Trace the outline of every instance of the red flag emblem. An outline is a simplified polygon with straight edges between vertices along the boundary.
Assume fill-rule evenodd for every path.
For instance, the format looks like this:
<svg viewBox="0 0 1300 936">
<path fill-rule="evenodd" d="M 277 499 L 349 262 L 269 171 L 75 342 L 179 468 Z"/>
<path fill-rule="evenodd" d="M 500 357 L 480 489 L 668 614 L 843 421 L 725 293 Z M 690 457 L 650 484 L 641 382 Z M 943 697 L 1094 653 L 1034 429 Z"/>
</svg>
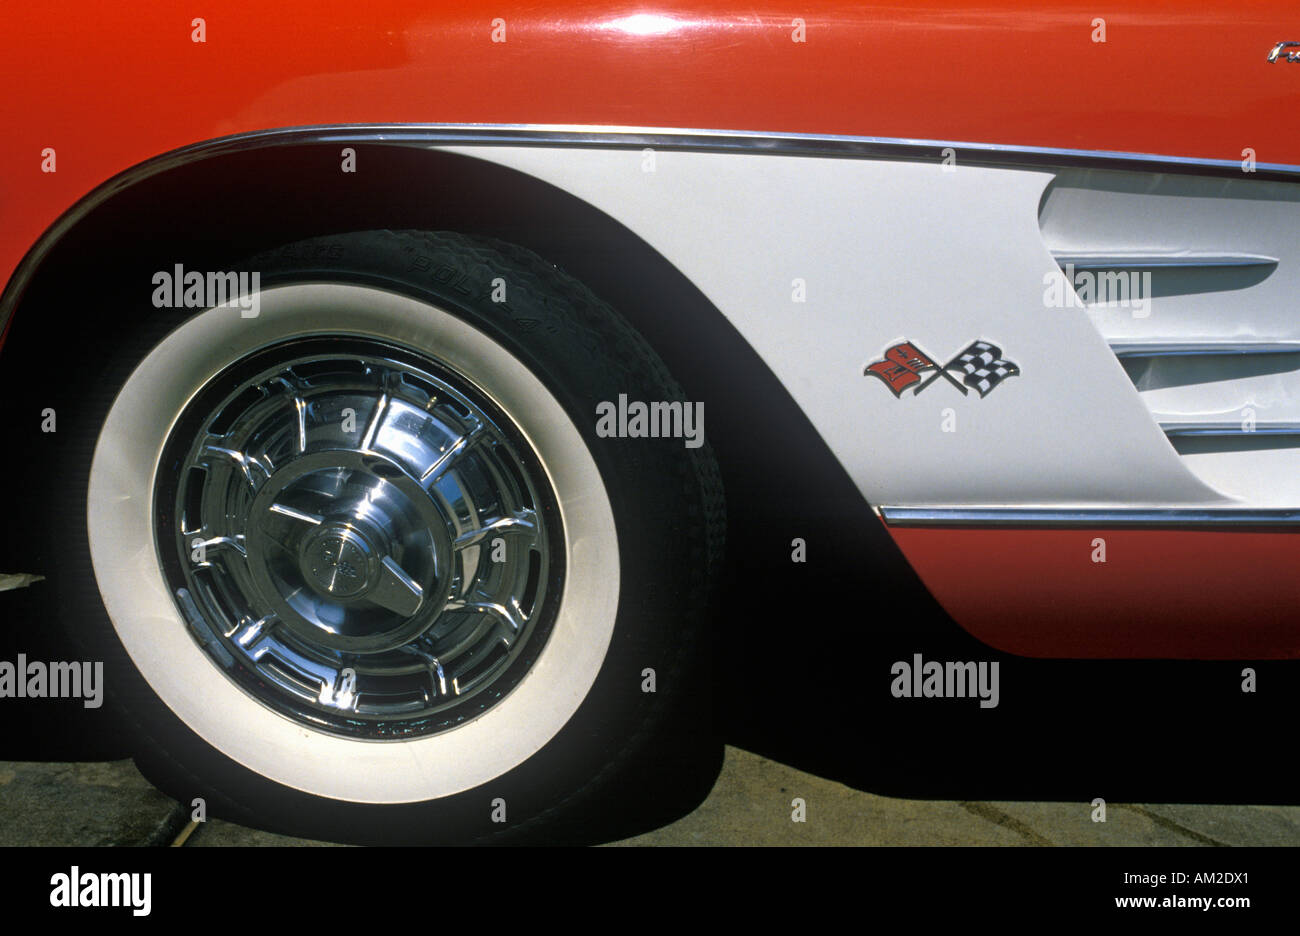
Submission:
<svg viewBox="0 0 1300 936">
<path fill-rule="evenodd" d="M 909 342 L 890 347 L 884 354 L 884 360 L 868 365 L 863 373 L 876 376 L 883 380 L 897 398 L 903 390 L 921 380 L 920 372 L 937 369 L 938 365 Z"/>
</svg>

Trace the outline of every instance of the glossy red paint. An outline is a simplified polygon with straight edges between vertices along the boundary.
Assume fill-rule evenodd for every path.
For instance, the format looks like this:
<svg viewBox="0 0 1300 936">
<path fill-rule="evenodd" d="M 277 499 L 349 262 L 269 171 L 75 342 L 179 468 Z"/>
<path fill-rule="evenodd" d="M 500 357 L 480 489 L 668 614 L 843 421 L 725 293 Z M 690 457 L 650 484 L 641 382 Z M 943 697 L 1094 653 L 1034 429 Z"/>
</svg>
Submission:
<svg viewBox="0 0 1300 936">
<path fill-rule="evenodd" d="M 895 540 L 939 603 L 971 634 L 998 649 L 1030 657 L 1233 659 L 1300 659 L 1300 635 L 1295 626 L 1294 610 L 1300 603 L 1300 537 L 1293 532 L 1129 529 L 1087 530 L 889 528 Z M 1098 537 L 1105 540 L 1105 562 L 1093 562 Z"/>
<path fill-rule="evenodd" d="M 1198 4 L 1145 0 L 1096 3 L 926 0 L 892 4 L 834 1 L 801 6 L 764 0 L 742 5 L 708 0 L 649 3 L 566 0 L 544 4 L 374 0 L 362 5 L 323 0 L 213 0 L 189 9 L 165 0 L 107 4 L 78 0 L 62 4 L 9 4 L 0 38 L 4 86 L 0 115 L 8 139 L 0 152 L 0 282 L 58 215 L 110 176 L 159 153 L 221 135 L 294 125 L 370 122 L 468 122 L 594 124 L 851 134 L 1161 153 L 1238 160 L 1249 146 L 1262 162 L 1300 163 L 1300 126 L 1290 119 L 1300 86 L 1300 64 L 1267 64 L 1266 55 L 1294 20 L 1286 0 Z M 57 173 L 41 172 L 43 148 L 57 151 Z M 194 16 L 205 18 L 206 43 L 191 42 Z M 1106 42 L 1093 42 L 1097 16 L 1105 17 Z M 504 20 L 506 42 L 491 41 L 496 17 Z M 793 42 L 796 15 L 805 22 L 806 42 Z"/>
</svg>

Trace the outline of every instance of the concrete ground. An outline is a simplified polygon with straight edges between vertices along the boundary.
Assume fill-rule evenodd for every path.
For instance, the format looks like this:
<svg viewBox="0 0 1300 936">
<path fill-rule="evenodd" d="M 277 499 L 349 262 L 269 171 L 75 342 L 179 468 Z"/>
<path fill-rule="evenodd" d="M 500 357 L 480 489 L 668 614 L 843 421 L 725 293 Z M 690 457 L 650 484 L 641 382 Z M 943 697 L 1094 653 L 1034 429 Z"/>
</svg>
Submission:
<svg viewBox="0 0 1300 936">
<path fill-rule="evenodd" d="M 612 844 L 639 845 L 1300 845 L 1300 807 L 1108 803 L 1105 823 L 1093 822 L 1091 804 L 1048 802 L 967 802 L 892 798 L 849 788 L 729 745 L 713 791 L 693 812 L 662 828 Z M 214 819 L 196 826 L 188 823 L 188 810 L 154 789 L 129 760 L 86 763 L 0 762 L 0 845 L 168 845 L 180 842 L 189 847 L 328 844 L 270 834 Z M 803 800 L 805 822 L 792 821 L 795 799 Z"/>
</svg>

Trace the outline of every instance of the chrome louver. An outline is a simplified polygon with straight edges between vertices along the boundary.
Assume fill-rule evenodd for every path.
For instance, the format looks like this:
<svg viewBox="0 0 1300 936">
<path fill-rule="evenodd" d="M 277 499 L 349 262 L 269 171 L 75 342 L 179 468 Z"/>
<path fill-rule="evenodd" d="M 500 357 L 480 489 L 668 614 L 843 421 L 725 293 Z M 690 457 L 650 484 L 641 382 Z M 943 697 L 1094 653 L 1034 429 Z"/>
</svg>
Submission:
<svg viewBox="0 0 1300 936">
<path fill-rule="evenodd" d="M 1300 186 L 1282 182 L 1176 174 L 1083 169 L 1060 170 L 1040 203 L 1039 221 L 1046 244 L 1078 301 L 1114 351 L 1155 420 L 1194 473 L 1224 493 L 1253 503 L 1300 503 L 1300 236 Z"/>
</svg>

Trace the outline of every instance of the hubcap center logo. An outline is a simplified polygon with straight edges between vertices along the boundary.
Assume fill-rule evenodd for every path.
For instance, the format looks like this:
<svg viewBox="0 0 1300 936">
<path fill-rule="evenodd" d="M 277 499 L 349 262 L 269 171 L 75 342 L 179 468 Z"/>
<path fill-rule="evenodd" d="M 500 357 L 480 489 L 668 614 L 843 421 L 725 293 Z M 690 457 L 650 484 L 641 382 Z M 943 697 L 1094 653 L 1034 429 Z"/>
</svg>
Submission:
<svg viewBox="0 0 1300 936">
<path fill-rule="evenodd" d="M 370 589 L 374 550 L 365 537 L 353 528 L 340 524 L 327 526 L 308 539 L 304 549 L 302 566 L 311 585 L 324 594 L 338 598 L 351 598 L 361 596 Z"/>
</svg>

